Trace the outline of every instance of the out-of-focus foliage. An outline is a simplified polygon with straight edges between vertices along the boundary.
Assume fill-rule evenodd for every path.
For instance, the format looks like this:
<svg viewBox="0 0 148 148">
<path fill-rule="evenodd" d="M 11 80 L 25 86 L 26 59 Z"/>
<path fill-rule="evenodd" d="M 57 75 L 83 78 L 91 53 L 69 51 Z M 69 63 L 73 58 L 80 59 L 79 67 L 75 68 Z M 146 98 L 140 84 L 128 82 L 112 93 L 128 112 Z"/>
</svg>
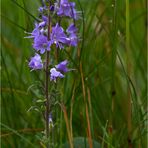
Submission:
<svg viewBox="0 0 148 148">
<path fill-rule="evenodd" d="M 60 94 L 58 101 L 63 103 L 65 109 L 63 112 L 58 105 L 54 107 L 57 108 L 56 116 L 61 118 L 56 119 L 55 131 L 60 134 L 55 135 L 55 140 L 58 147 L 68 141 L 67 124 L 66 116 L 68 118 L 69 124 L 72 128 L 73 137 L 86 137 L 91 138 L 100 143 L 102 147 L 127 147 L 131 144 L 134 148 L 138 147 L 147 148 L 146 139 L 147 131 L 146 127 L 147 117 L 147 70 L 147 53 L 146 49 L 147 45 L 146 36 L 147 29 L 146 6 L 146 0 L 131 0 L 129 4 L 130 12 L 129 16 L 130 38 L 130 47 L 126 49 L 126 40 L 127 36 L 126 29 L 126 24 L 127 20 L 126 13 L 126 5 L 125 1 L 109 0 L 93 0 L 89 1 L 85 0 L 80 1 L 76 0 L 78 10 L 83 9 L 82 18 L 77 25 L 79 26 L 81 41 L 78 48 L 70 48 L 64 49 L 68 52 L 63 52 L 70 60 L 70 66 L 75 68 L 76 70 L 61 81 L 57 88 Z M 38 95 L 38 85 L 44 81 L 44 74 L 36 72 L 30 72 L 28 65 L 28 61 L 34 52 L 31 45 L 31 41 L 23 37 L 27 35 L 23 31 L 31 32 L 34 24 L 35 18 L 38 14 L 37 10 L 40 5 L 40 0 L 3 0 L 1 4 L 1 55 L 1 142 L 2 148 L 14 147 L 15 148 L 41 147 L 42 145 L 39 139 L 44 129 L 44 126 L 41 115 L 35 111 L 27 112 L 30 107 L 34 104 L 34 101 Z M 128 99 L 131 98 L 131 131 L 129 135 L 128 131 Z M 32 84 L 36 84 L 34 88 L 35 92 L 31 90 L 27 91 Z M 71 111 L 72 109 L 72 124 L 70 124 Z"/>
</svg>

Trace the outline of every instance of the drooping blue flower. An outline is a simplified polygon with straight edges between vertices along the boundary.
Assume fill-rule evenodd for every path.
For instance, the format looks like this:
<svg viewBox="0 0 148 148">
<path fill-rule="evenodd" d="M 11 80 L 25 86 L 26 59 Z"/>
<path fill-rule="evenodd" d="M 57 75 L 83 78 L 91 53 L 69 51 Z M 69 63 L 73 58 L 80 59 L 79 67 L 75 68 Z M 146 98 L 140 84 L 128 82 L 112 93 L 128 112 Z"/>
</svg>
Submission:
<svg viewBox="0 0 148 148">
<path fill-rule="evenodd" d="M 70 34 L 69 38 L 70 42 L 69 40 L 69 45 L 72 46 L 76 47 L 78 43 L 78 39 L 77 35 L 73 33 L 74 34 Z"/>
<path fill-rule="evenodd" d="M 54 67 L 56 68 L 52 68 L 50 71 L 51 75 L 50 73 L 50 80 L 56 82 L 56 80 L 59 76 L 59 78 L 64 78 L 64 73 L 69 72 L 67 71 L 71 71 L 67 68 L 68 61 L 66 60 L 63 61 L 59 63 L 59 64 Z"/>
<path fill-rule="evenodd" d="M 29 65 L 30 68 L 32 68 L 32 70 L 42 69 L 43 67 L 43 65 L 40 55 L 36 53 L 34 57 L 32 57 L 28 65 Z"/>
<path fill-rule="evenodd" d="M 70 24 L 66 31 L 68 33 L 73 34 L 71 33 L 76 33 L 78 29 L 77 29 L 73 23 L 71 24 Z"/>
<path fill-rule="evenodd" d="M 66 31 L 69 35 L 68 40 L 69 38 L 69 45 L 71 46 L 75 46 L 76 47 L 78 43 L 78 38 L 76 32 L 77 34 L 77 29 L 74 24 L 71 24 L 67 29 Z"/>
<path fill-rule="evenodd" d="M 48 50 L 50 50 L 51 42 L 47 40 L 47 36 L 41 35 L 39 35 L 35 37 L 34 40 L 33 48 L 37 50 L 38 52 L 39 50 L 42 55 L 45 51 L 46 50 L 50 51 Z"/>
<path fill-rule="evenodd" d="M 77 19 L 77 13 L 75 9 L 75 3 L 74 2 L 70 2 L 67 0 L 60 0 L 60 5 L 58 9 L 57 7 L 57 15 L 60 16 L 67 16 L 74 19 Z"/>
<path fill-rule="evenodd" d="M 52 30 L 50 37 L 51 42 L 55 44 L 57 44 L 55 45 L 61 49 L 63 48 L 63 44 L 67 44 L 69 41 L 65 33 L 64 32 L 63 28 L 60 26 L 59 25 L 57 22 L 56 26 L 53 27 Z"/>
<path fill-rule="evenodd" d="M 69 71 L 67 67 L 68 62 L 69 61 L 65 60 L 59 63 L 59 64 L 55 66 L 58 71 L 65 73 Z"/>
<path fill-rule="evenodd" d="M 55 69 L 57 68 L 52 68 L 50 71 L 50 80 L 56 82 L 57 78 L 64 78 L 64 75 L 60 72 Z"/>
</svg>

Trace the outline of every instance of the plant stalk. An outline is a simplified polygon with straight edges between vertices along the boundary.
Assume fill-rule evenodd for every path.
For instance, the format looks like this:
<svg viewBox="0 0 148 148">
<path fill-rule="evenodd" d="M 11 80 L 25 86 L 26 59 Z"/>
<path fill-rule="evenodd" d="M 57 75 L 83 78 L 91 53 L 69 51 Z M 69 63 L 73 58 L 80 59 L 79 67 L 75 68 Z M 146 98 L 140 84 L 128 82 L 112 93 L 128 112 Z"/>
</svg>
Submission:
<svg viewBox="0 0 148 148">
<path fill-rule="evenodd" d="M 46 104 L 46 130 L 45 128 L 46 132 L 46 137 L 48 142 L 47 143 L 47 148 L 49 148 L 49 131 L 50 133 L 49 128 L 49 120 L 50 106 L 49 94 L 48 90 L 49 86 L 49 69 L 48 71 L 49 63 L 49 51 L 46 51 L 46 58 L 45 73 L 45 90 Z M 51 21 L 50 18 L 50 14 L 48 14 L 48 40 L 50 40 L 50 25 Z M 50 5 L 49 6 L 50 8 Z"/>
<path fill-rule="evenodd" d="M 46 54 L 46 65 L 45 69 L 46 67 L 45 74 L 45 90 L 46 104 L 46 137 L 48 140 L 49 136 L 49 118 L 48 120 L 49 116 L 49 109 L 50 111 L 49 104 L 49 95 L 48 91 L 49 85 L 48 80 L 49 82 L 49 74 L 48 70 L 49 60 L 49 51 L 47 51 Z M 47 143 L 47 148 L 49 148 L 48 144 Z"/>
</svg>

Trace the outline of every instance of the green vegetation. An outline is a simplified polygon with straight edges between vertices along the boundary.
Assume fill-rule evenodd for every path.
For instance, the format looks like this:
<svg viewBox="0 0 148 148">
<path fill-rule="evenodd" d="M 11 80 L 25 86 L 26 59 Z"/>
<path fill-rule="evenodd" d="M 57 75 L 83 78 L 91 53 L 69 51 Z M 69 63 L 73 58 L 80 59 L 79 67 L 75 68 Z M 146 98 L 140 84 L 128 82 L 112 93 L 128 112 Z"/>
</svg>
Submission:
<svg viewBox="0 0 148 148">
<path fill-rule="evenodd" d="M 82 148 L 90 146 L 91 148 L 94 142 L 94 147 L 98 145 L 103 148 L 107 147 L 110 148 L 147 148 L 147 69 L 147 27 L 146 4 L 146 0 L 128 0 L 124 1 L 110 0 L 74 0 L 77 4 L 77 9 L 82 11 L 82 19 L 77 22 L 80 30 L 81 41 L 78 48 L 68 48 L 61 53 L 70 60 L 70 66 L 77 70 L 68 75 L 56 86 L 58 91 L 55 92 L 57 101 L 54 108 L 54 115 L 53 119 L 54 123 L 53 137 L 54 147 L 68 147 L 68 142 L 74 141 L 75 148 L 80 144 Z M 41 84 L 44 80 L 44 74 L 36 72 L 30 72 L 28 65 L 28 60 L 34 53 L 30 40 L 24 38 L 25 34 L 24 31 L 31 32 L 37 15 L 37 10 L 40 5 L 40 0 L 3 0 L 1 4 L 1 80 L 1 148 L 13 148 L 44 147 L 41 141 L 44 129 L 44 124 L 42 116 L 37 109 L 29 111 L 31 106 L 36 106 L 35 100 L 39 97 Z"/>
</svg>

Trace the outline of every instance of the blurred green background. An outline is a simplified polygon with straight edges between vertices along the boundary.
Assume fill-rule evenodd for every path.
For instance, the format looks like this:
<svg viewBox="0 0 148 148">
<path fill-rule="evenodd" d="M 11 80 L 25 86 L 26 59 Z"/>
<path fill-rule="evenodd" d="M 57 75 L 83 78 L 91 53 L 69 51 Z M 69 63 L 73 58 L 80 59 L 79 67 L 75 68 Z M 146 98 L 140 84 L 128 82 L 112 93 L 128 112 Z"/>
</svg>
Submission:
<svg viewBox="0 0 148 148">
<path fill-rule="evenodd" d="M 69 121 L 69 125 L 72 126 L 72 133 L 73 137 L 88 137 L 100 143 L 102 147 L 116 147 L 124 148 L 128 147 L 139 148 L 147 148 L 146 138 L 147 132 L 147 52 L 147 31 L 146 0 L 128 0 L 124 1 L 110 0 L 93 0 L 89 1 L 85 0 L 74 0 L 77 5 L 77 9 L 83 12 L 82 17 L 77 23 L 79 27 L 79 34 L 81 38 L 78 48 L 64 49 L 68 52 L 61 52 L 62 56 L 70 60 L 70 66 L 78 70 L 66 76 L 59 84 L 57 88 L 61 95 L 58 97 L 58 101 L 63 103 L 66 109 L 67 117 Z M 39 0 L 3 0 L 1 3 L 1 136 L 1 148 L 15 148 L 42 147 L 39 138 L 44 126 L 41 115 L 36 111 L 27 112 L 30 107 L 34 104 L 34 100 L 38 94 L 38 90 L 35 86 L 33 90 L 27 91 L 29 87 L 34 84 L 38 84 L 40 80 L 44 80 L 42 72 L 30 72 L 28 65 L 28 61 L 34 53 L 31 40 L 24 39 L 25 34 L 24 31 L 30 32 L 33 30 L 35 18 L 38 16 L 38 8 L 41 4 Z M 64 113 L 59 107 L 55 106 L 58 110 L 57 116 L 54 122 L 56 122 L 55 131 L 55 143 L 57 143 L 56 148 L 68 141 L 67 122 L 64 117 Z M 70 124 L 71 114 L 72 109 L 72 121 Z"/>
</svg>

